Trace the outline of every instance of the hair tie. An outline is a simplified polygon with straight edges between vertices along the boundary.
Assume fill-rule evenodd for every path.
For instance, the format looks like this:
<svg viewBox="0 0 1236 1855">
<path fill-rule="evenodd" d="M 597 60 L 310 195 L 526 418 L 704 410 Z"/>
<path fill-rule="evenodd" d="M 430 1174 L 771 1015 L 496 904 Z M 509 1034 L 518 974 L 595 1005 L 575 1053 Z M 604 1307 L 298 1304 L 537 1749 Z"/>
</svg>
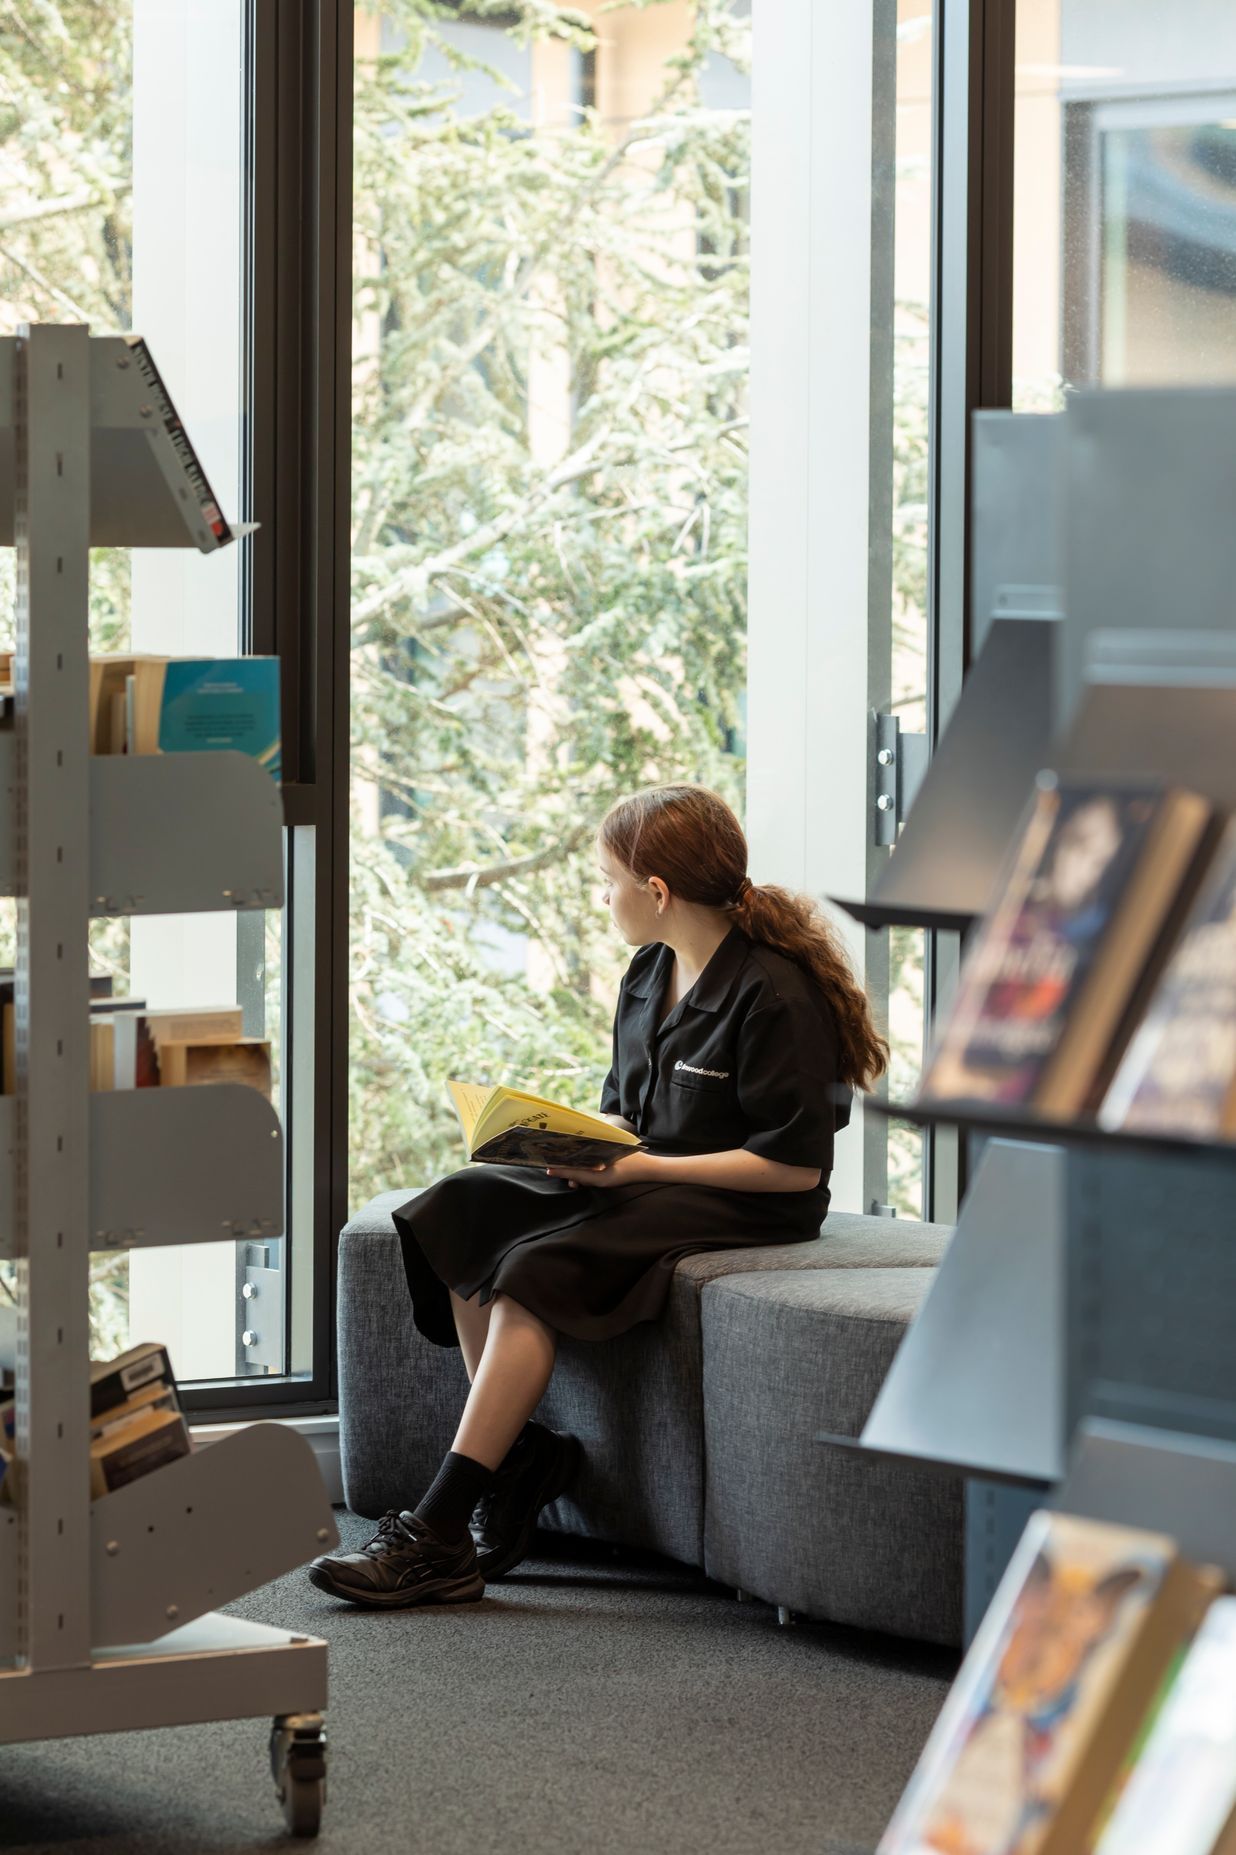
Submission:
<svg viewBox="0 0 1236 1855">
<path fill-rule="evenodd" d="M 744 875 L 734 896 L 732 906 L 740 906 L 752 889 L 753 885 L 749 876 Z"/>
</svg>

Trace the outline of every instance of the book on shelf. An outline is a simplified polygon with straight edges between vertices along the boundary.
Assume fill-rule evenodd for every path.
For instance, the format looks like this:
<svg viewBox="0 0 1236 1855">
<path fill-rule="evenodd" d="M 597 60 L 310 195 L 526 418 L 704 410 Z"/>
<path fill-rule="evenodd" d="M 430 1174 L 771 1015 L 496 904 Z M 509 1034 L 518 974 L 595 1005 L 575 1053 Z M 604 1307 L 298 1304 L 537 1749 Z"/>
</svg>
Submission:
<svg viewBox="0 0 1236 1855">
<path fill-rule="evenodd" d="M 1123 1789 L 1094 1846 L 1096 1855 L 1236 1855 L 1236 1597 L 1220 1597 L 1211 1605 L 1178 1668 Z"/>
<path fill-rule="evenodd" d="M 131 678 L 140 685 L 146 700 L 149 688 L 160 689 L 167 658 L 158 654 L 117 652 L 91 655 L 89 662 L 89 743 L 92 754 L 118 754 L 124 752 L 129 701 L 128 685 Z"/>
<path fill-rule="evenodd" d="M 97 1434 L 92 1431 L 90 1446 L 90 1486 L 92 1498 L 99 1498 L 167 1464 L 191 1453 L 191 1441 L 182 1413 L 168 1406 L 166 1400 L 153 1400 L 121 1423 L 101 1426 Z"/>
<path fill-rule="evenodd" d="M 257 1088 L 269 1100 L 272 1093 L 271 1047 L 268 1040 L 244 1037 L 241 1007 L 148 1009 L 145 999 L 130 997 L 91 997 L 89 1031 L 89 1086 L 93 1092 L 160 1086 L 185 1086 L 229 1082 Z M 16 1092 L 14 976 L 0 971 L 0 1093 Z"/>
<path fill-rule="evenodd" d="M 157 1049 L 163 1042 L 183 1042 L 202 1043 L 239 1041 L 244 1035 L 242 1010 L 239 1006 L 206 1008 L 196 1006 L 150 1010 L 146 1013 L 146 1022 Z"/>
<path fill-rule="evenodd" d="M 237 1084 L 255 1088 L 270 1101 L 272 1090 L 271 1044 L 267 1039 L 241 1037 L 224 1042 L 216 1039 L 199 1041 L 162 1039 L 157 1046 L 161 1085 L 165 1087 L 199 1086 L 217 1084 Z"/>
<path fill-rule="evenodd" d="M 15 1486 L 16 1436 L 16 1403 L 12 1396 L 6 1394 L 0 1401 L 0 1503 L 9 1502 L 13 1498 Z"/>
<path fill-rule="evenodd" d="M 1226 828 L 1195 902 L 1098 1112 L 1104 1128 L 1224 1139 L 1236 1137 L 1236 823 Z"/>
<path fill-rule="evenodd" d="M 91 1421 L 95 1421 L 152 1385 L 175 1385 L 175 1379 L 167 1349 L 159 1343 L 143 1343 L 130 1348 L 110 1361 L 92 1361 L 90 1371 Z"/>
<path fill-rule="evenodd" d="M 92 1498 L 97 1498 L 191 1452 L 191 1441 L 181 1409 L 176 1383 L 166 1347 L 149 1342 L 132 1348 L 111 1361 L 91 1362 L 90 1475 Z"/>
<path fill-rule="evenodd" d="M 231 750 L 249 753 L 277 780 L 281 774 L 281 737 L 279 659 L 274 656 L 249 656 L 229 659 L 175 658 L 151 654 L 115 653 L 90 658 L 90 743 L 93 754 L 155 754 Z"/>
<path fill-rule="evenodd" d="M 510 1088 L 471 1084 L 452 1079 L 447 1085 L 471 1161 L 543 1167 L 554 1165 L 587 1167 L 607 1163 L 642 1145 L 637 1136 L 612 1124 L 599 1114 L 574 1109 L 547 1099 Z"/>
<path fill-rule="evenodd" d="M 233 540 L 233 533 L 211 488 L 195 448 L 178 414 L 145 339 L 138 334 L 126 334 L 123 338 L 156 416 L 158 432 L 167 439 L 170 450 L 155 441 L 152 447 L 159 465 L 173 493 L 181 497 L 186 481 L 202 521 L 219 547 Z M 153 429 L 149 435 L 153 441 L 157 433 Z"/>
<path fill-rule="evenodd" d="M 1220 1572 L 1186 1562 L 1169 1536 L 1045 1511 L 1032 1515 L 879 1847 L 879 1855 L 1074 1855 L 1088 1849 L 1115 1783 L 1172 1663 L 1223 1586 Z"/>
<path fill-rule="evenodd" d="M 1096 1106 L 1172 936 L 1190 903 L 1214 839 L 1214 810 L 1208 800 L 1182 789 L 1147 784 L 1057 780 L 1047 775 L 1040 782 L 994 903 L 963 962 L 956 993 L 926 1063 L 920 1100 L 994 1103 L 1029 1108 L 1048 1117 L 1069 1118 Z"/>
</svg>

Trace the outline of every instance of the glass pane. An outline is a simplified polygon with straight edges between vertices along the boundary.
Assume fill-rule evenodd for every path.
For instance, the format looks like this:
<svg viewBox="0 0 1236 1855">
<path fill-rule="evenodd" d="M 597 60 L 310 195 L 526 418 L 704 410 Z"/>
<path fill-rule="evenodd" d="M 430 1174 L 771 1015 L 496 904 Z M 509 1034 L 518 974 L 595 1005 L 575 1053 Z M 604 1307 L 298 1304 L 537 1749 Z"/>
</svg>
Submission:
<svg viewBox="0 0 1236 1855">
<path fill-rule="evenodd" d="M 891 708 L 905 733 L 926 733 L 928 673 L 928 408 L 932 234 L 932 134 L 933 0 L 899 0 L 897 24 L 895 186 L 893 213 L 895 295 L 892 356 L 893 484 L 892 507 Z M 924 1045 L 924 934 L 911 930 L 891 930 L 888 943 L 888 1029 L 892 1055 L 888 1094 L 896 1100 L 916 1092 Z M 872 1119 L 874 1138 L 887 1128 L 888 1180 L 885 1200 L 903 1216 L 922 1217 L 924 1202 L 924 1138 L 920 1130 L 901 1124 L 886 1125 Z"/>
<path fill-rule="evenodd" d="M 1236 12 L 1222 0 L 1201 0 L 1171 8 L 1134 0 L 1116 9 L 1090 0 L 1018 0 L 1014 335 L 1015 405 L 1031 411 L 1057 405 L 1061 385 L 1164 385 L 1236 381 Z"/>
<path fill-rule="evenodd" d="M 65 0 L 58 8 L 30 10 L 18 31 L 0 33 L 0 211 L 6 230 L 0 250 L 0 331 L 10 332 L 24 320 L 87 321 L 96 333 L 134 329 L 145 336 L 228 515 L 241 517 L 243 402 L 242 370 L 246 200 L 243 148 L 245 5 L 230 0 Z M 92 1342 L 100 1353 L 152 1337 L 165 1342 L 181 1379 L 232 1375 L 236 1369 L 236 1245 L 230 1242 L 93 1259 Z M 233 657 L 241 642 L 240 547 L 218 556 L 176 551 L 96 549 L 91 560 L 90 648 Z M 153 1007 L 241 1005 L 251 996 L 245 1030 L 261 1035 L 261 919 L 205 914 L 93 922 L 89 933 L 92 971 L 110 978 L 115 995 L 142 996 Z M 0 645 L 12 644 L 12 552 L 0 551 Z M 11 908 L 0 925 L 0 960 L 11 958 Z"/>
<path fill-rule="evenodd" d="M 606 1067 L 616 981 L 627 959 L 598 904 L 592 838 L 611 799 L 650 781 L 706 781 L 741 806 L 744 774 L 748 119 L 748 8 L 734 0 L 701 0 L 697 6 L 611 6 L 589 27 L 578 11 L 543 7 L 509 27 L 484 9 L 429 21 L 414 7 L 356 13 L 354 490 L 352 647 L 351 1202 L 458 1167 L 462 1153 L 444 1085 L 447 1075 L 516 1083 L 595 1108 Z"/>
</svg>

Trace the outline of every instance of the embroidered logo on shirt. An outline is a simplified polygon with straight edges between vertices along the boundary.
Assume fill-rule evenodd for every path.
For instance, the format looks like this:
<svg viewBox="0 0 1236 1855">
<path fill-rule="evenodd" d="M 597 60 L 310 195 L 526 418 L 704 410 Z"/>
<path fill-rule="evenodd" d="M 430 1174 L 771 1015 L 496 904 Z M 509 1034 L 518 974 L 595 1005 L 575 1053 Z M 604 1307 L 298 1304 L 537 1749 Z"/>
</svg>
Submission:
<svg viewBox="0 0 1236 1855">
<path fill-rule="evenodd" d="M 674 1065 L 675 1070 L 682 1070 L 695 1075 L 718 1079 L 728 1079 L 731 1073 L 730 1071 L 694 1066 L 678 1058 Z"/>
</svg>

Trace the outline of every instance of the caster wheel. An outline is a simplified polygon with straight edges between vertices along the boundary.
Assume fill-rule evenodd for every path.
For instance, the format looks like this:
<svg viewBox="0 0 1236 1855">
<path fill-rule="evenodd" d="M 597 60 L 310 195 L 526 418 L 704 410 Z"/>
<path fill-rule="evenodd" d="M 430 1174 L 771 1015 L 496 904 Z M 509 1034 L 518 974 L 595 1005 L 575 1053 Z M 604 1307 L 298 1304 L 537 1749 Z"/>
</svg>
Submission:
<svg viewBox="0 0 1236 1855">
<path fill-rule="evenodd" d="M 273 1724 L 270 1741 L 270 1755 L 272 1775 L 288 1832 L 299 1839 L 317 1837 L 326 1798 L 326 1734 L 321 1714 L 278 1715 Z"/>
</svg>

